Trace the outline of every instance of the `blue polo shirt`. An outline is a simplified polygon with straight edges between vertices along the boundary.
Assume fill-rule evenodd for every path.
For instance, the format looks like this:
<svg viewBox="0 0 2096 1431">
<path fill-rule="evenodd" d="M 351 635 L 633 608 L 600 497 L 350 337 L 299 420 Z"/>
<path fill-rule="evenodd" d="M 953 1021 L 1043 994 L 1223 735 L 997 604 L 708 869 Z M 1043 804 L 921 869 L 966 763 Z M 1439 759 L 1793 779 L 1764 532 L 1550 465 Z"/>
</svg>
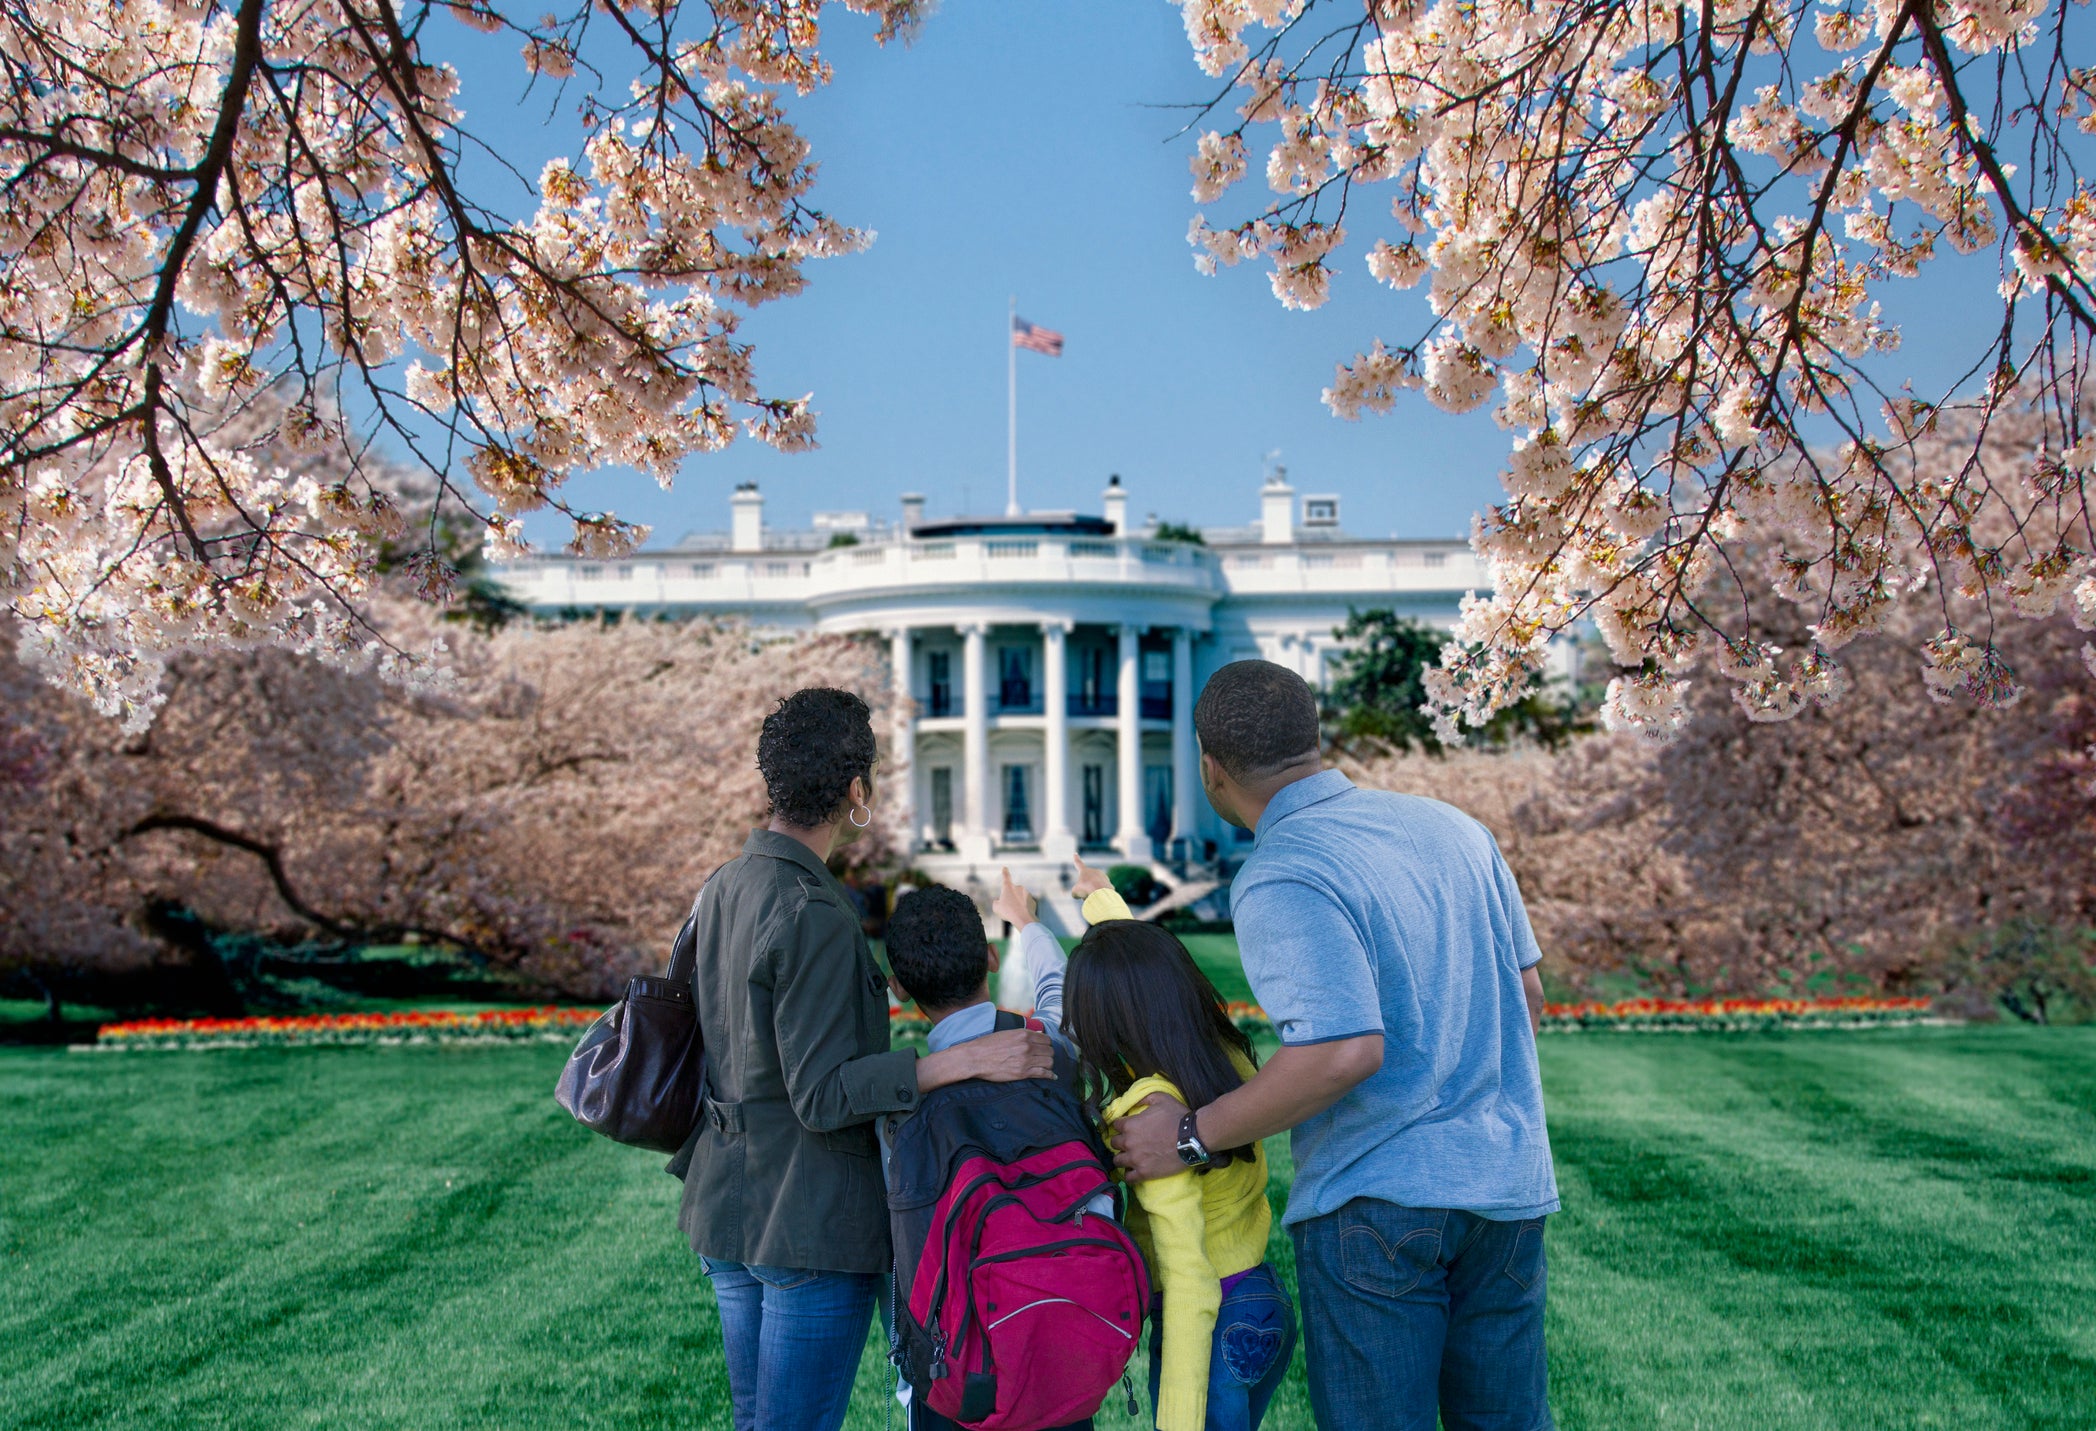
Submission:
<svg viewBox="0 0 2096 1431">
<path fill-rule="evenodd" d="M 1356 787 L 1341 771 L 1327 770 L 1280 789 L 1257 824 L 1255 848 L 1231 886 L 1231 907 L 1247 979 L 1285 1044 L 1305 1045 L 1376 1033 L 1385 1039 L 1381 1070 L 1292 1132 L 1296 1173 L 1284 1221 L 1298 1223 L 1364 1197 L 1412 1207 L 1460 1209 L 1503 1221 L 1542 1216 L 1559 1208 L 1547 1136 L 1536 1051 L 1520 974 L 1541 957 L 1518 890 L 1491 834 L 1475 820 L 1440 801 Z"/>
</svg>

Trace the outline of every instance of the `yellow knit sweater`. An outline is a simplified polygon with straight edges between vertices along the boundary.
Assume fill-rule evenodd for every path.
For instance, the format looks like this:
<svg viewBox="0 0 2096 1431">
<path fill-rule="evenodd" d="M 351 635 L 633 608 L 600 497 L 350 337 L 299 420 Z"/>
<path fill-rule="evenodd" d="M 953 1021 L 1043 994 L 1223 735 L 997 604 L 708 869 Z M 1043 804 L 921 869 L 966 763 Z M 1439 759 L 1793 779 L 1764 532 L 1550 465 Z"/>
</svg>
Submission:
<svg viewBox="0 0 2096 1431">
<path fill-rule="evenodd" d="M 1268 1168 L 1263 1148 L 1256 1148 L 1253 1160 L 1136 1184 L 1127 1222 L 1163 1294 L 1163 1340 L 1156 1421 L 1157 1431 L 1201 1431 L 1205 1424 L 1211 1341 L 1221 1299 L 1220 1280 L 1264 1262 L 1272 1215 L 1266 1196 Z M 1109 1126 L 1156 1092 L 1184 1101 L 1179 1089 L 1167 1079 L 1154 1075 L 1140 1079 L 1104 1109 Z M 1088 922 L 1129 917 L 1124 903 L 1109 889 L 1088 896 L 1082 909 Z M 1232 1060 L 1247 1079 L 1253 1066 L 1233 1051 Z"/>
</svg>

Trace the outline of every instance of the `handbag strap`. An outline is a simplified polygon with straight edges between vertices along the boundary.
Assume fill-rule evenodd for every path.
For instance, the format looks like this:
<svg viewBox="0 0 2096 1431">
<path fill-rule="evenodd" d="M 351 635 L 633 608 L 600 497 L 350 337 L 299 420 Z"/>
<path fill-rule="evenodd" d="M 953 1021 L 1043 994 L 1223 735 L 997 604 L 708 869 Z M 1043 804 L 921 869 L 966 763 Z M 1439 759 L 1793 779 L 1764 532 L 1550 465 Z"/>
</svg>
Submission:
<svg viewBox="0 0 2096 1431">
<path fill-rule="evenodd" d="M 707 876 L 694 900 L 691 910 L 674 940 L 670 962 L 665 977 L 672 982 L 691 983 L 695 977 L 696 961 L 696 923 L 705 891 L 714 876 L 726 867 L 724 862 Z"/>
</svg>

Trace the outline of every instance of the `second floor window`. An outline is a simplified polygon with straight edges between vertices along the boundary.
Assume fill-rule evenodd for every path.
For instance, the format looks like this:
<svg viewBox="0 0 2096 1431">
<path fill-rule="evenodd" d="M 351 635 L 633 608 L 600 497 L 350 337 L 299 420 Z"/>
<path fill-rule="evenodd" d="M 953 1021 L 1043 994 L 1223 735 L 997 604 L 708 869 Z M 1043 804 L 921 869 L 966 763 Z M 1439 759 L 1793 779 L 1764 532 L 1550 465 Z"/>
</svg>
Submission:
<svg viewBox="0 0 2096 1431">
<path fill-rule="evenodd" d="M 929 713 L 935 717 L 943 717 L 952 714 L 951 653 L 942 651 L 935 651 L 928 654 L 929 686 Z"/>
<path fill-rule="evenodd" d="M 1105 698 L 1114 691 L 1113 678 L 1109 672 L 1109 651 L 1100 647 L 1088 647 L 1080 651 L 1078 660 L 1079 670 L 1077 710 L 1089 712 L 1098 711 L 1103 707 Z"/>
<path fill-rule="evenodd" d="M 1006 709 L 1024 709 L 1032 706 L 1032 650 L 1024 647 L 1006 647 L 1000 649 L 1000 705 Z"/>
</svg>

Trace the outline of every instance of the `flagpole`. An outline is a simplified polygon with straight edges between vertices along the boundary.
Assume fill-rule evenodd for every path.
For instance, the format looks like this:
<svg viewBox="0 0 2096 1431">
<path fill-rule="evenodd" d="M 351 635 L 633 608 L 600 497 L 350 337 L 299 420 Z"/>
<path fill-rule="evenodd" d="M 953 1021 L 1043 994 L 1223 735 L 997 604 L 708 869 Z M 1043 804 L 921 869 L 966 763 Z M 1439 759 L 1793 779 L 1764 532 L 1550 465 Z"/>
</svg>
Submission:
<svg viewBox="0 0 2096 1431">
<path fill-rule="evenodd" d="M 1007 516 L 1015 517 L 1021 515 L 1017 494 L 1016 459 L 1016 345 L 1014 338 L 1016 327 L 1016 299 L 1014 294 L 1010 299 L 1005 339 L 1008 361 L 1008 491 Z"/>
</svg>

